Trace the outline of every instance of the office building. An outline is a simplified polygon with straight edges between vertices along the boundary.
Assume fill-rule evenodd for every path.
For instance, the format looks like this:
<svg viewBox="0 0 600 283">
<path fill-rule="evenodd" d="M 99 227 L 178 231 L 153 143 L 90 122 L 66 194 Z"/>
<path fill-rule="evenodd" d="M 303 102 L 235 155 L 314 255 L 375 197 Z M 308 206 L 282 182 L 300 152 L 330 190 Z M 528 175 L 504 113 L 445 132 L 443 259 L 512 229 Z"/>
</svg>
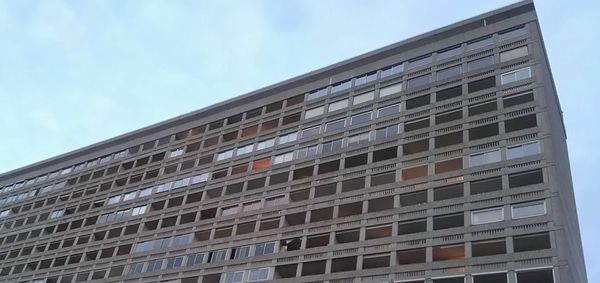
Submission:
<svg viewBox="0 0 600 283">
<path fill-rule="evenodd" d="M 178 117 L 0 175 L 0 282 L 121 282 L 206 283 L 276 282 L 535 283 L 564 283 L 587 282 L 569 166 L 563 119 L 532 1 L 514 4 Z"/>
</svg>

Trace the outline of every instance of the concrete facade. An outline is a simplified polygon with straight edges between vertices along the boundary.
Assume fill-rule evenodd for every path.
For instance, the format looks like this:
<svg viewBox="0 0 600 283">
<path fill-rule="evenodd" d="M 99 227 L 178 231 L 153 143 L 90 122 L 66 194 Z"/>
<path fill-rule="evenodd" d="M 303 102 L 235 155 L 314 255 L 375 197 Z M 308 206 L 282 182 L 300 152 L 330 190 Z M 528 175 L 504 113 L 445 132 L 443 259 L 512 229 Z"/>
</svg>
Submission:
<svg viewBox="0 0 600 283">
<path fill-rule="evenodd" d="M 281 282 L 542 283 L 587 282 L 562 118 L 533 3 L 524 1 L 427 33 L 194 112 L 0 175 L 0 282 L 256 282 L 263 281 Z"/>
</svg>

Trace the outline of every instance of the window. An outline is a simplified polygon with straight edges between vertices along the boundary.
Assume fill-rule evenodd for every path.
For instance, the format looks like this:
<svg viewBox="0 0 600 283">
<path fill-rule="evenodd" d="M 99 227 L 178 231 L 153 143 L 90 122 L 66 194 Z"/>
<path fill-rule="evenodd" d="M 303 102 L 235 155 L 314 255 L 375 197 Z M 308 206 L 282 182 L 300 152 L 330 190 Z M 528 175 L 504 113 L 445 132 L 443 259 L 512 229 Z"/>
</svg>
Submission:
<svg viewBox="0 0 600 283">
<path fill-rule="evenodd" d="M 0 218 L 3 218 L 8 216 L 10 212 L 10 210 L 3 210 L 5 211 L 1 211 L 0 214 Z"/>
<path fill-rule="evenodd" d="M 123 201 L 126 201 L 131 200 L 135 198 L 137 192 L 135 190 L 134 192 L 130 192 L 123 195 Z"/>
<path fill-rule="evenodd" d="M 248 281 L 249 282 L 265 281 L 269 279 L 269 268 L 257 268 L 259 269 L 255 269 L 249 270 Z"/>
<path fill-rule="evenodd" d="M 378 140 L 392 137 L 398 135 L 399 131 L 399 125 L 393 125 L 387 127 L 376 129 L 375 134 L 375 139 Z"/>
<path fill-rule="evenodd" d="M 457 120 L 462 119 L 462 109 L 455 109 L 457 110 L 453 110 L 437 114 L 436 113 L 435 120 L 435 124 L 437 125 Z"/>
<path fill-rule="evenodd" d="M 427 118 L 419 119 L 405 122 L 404 127 L 404 131 L 407 132 L 408 132 L 429 127 L 430 125 L 430 119 L 428 116 Z"/>
<path fill-rule="evenodd" d="M 223 152 L 217 154 L 217 161 L 219 161 L 227 159 L 232 157 L 233 155 L 233 150 L 234 149 Z"/>
<path fill-rule="evenodd" d="M 464 193 L 463 189 L 464 187 L 462 183 L 458 184 L 447 186 L 436 188 L 433 189 L 433 197 L 434 201 L 438 201 L 456 198 L 463 197 Z"/>
<path fill-rule="evenodd" d="M 119 196 L 114 196 L 109 198 L 107 201 L 107 205 L 113 204 L 117 203 L 121 201 L 121 195 L 117 195 Z"/>
<path fill-rule="evenodd" d="M 416 98 L 408 99 L 406 102 L 406 108 L 407 110 L 416 108 L 422 106 L 429 105 L 431 101 L 430 100 L 430 95 L 428 94 L 429 95 L 424 95 Z"/>
<path fill-rule="evenodd" d="M 417 219 L 419 220 L 414 220 L 403 222 L 398 223 L 398 234 L 400 235 L 404 235 L 416 233 L 425 232 L 427 231 L 427 220 L 425 219 Z"/>
<path fill-rule="evenodd" d="M 382 77 L 385 77 L 401 73 L 403 70 L 403 63 L 399 63 L 401 64 L 394 65 L 383 69 L 382 72 Z"/>
<path fill-rule="evenodd" d="M 498 123 L 493 123 L 486 125 L 477 127 L 469 129 L 469 140 L 471 141 L 481 139 L 498 135 L 499 131 Z"/>
<path fill-rule="evenodd" d="M 413 59 L 410 60 L 407 65 L 407 69 L 410 69 L 425 65 L 430 64 L 432 61 L 432 57 L 430 54 L 428 55 L 423 56 Z"/>
<path fill-rule="evenodd" d="M 351 125 L 355 125 L 368 122 L 369 121 L 372 119 L 372 112 L 370 111 L 368 112 L 362 113 L 354 115 L 351 117 L 350 122 Z"/>
<path fill-rule="evenodd" d="M 516 204 L 511 205 L 512 219 L 518 219 L 537 216 L 544 215 L 546 214 L 546 210 L 545 201 L 535 201 L 531 202 Z"/>
<path fill-rule="evenodd" d="M 257 145 L 257 150 L 260 150 L 268 148 L 274 146 L 275 140 L 275 138 L 271 139 L 259 142 Z"/>
<path fill-rule="evenodd" d="M 342 91 L 350 88 L 351 86 L 351 80 L 346 80 L 348 81 L 345 81 L 332 85 L 331 93 L 334 93 Z"/>
<path fill-rule="evenodd" d="M 143 214 L 147 211 L 147 205 L 143 205 L 145 206 L 141 206 L 133 208 L 132 212 L 132 216 L 135 216 Z"/>
<path fill-rule="evenodd" d="M 132 263 L 129 268 L 129 274 L 137 274 L 142 273 L 142 268 L 143 270 L 144 263 L 143 262 L 141 263 Z"/>
<path fill-rule="evenodd" d="M 332 112 L 348 107 L 348 99 L 343 99 L 345 100 L 342 100 L 330 103 L 328 108 L 328 112 Z"/>
<path fill-rule="evenodd" d="M 183 266 L 183 256 L 179 256 L 179 257 L 170 258 L 167 260 L 167 264 L 166 269 L 170 269 L 177 268 Z"/>
<path fill-rule="evenodd" d="M 237 271 L 233 272 L 229 272 L 225 273 L 224 279 L 223 282 L 226 283 L 242 283 L 245 271 Z"/>
<path fill-rule="evenodd" d="M 515 252 L 522 252 L 538 250 L 547 249 L 551 248 L 551 245 L 549 231 L 544 233 L 513 236 L 513 246 Z"/>
<path fill-rule="evenodd" d="M 526 79 L 531 77 L 532 75 L 531 71 L 531 67 L 528 67 L 505 73 L 501 75 L 501 83 L 502 85 Z"/>
<path fill-rule="evenodd" d="M 486 78 L 475 81 L 468 83 L 468 93 L 471 93 L 497 86 L 496 85 L 496 81 L 495 77 L 490 77 Z"/>
<path fill-rule="evenodd" d="M 490 66 L 494 64 L 494 57 L 493 55 L 474 60 L 467 63 L 467 68 L 469 72 L 472 71 L 482 69 L 486 67 Z"/>
<path fill-rule="evenodd" d="M 254 160 L 252 163 L 252 170 L 260 170 L 269 168 L 271 165 L 271 158 L 262 158 L 264 159 Z"/>
<path fill-rule="evenodd" d="M 534 142 L 512 146 L 507 147 L 507 149 L 506 153 L 507 159 L 511 159 L 523 157 L 538 154 L 541 152 L 540 143 L 537 141 Z"/>
<path fill-rule="evenodd" d="M 501 154 L 499 149 L 495 150 L 481 153 L 471 154 L 469 157 L 469 167 L 472 167 L 479 166 L 496 162 L 499 162 L 501 159 Z"/>
<path fill-rule="evenodd" d="M 512 107 L 513 106 L 523 104 L 529 102 L 534 101 L 534 96 L 532 92 L 529 92 L 525 93 L 521 93 L 509 96 L 504 97 L 503 100 L 503 104 L 504 108 Z"/>
<path fill-rule="evenodd" d="M 369 101 L 373 100 L 374 98 L 374 92 L 372 91 L 370 92 L 369 92 L 354 96 L 353 99 L 353 105 L 355 105 Z"/>
<path fill-rule="evenodd" d="M 225 207 L 221 208 L 221 214 L 222 216 L 226 216 L 236 214 L 239 212 L 239 208 L 238 205 L 234 205 L 234 206 Z"/>
<path fill-rule="evenodd" d="M 448 58 L 461 54 L 462 52 L 461 46 L 459 45 L 460 46 L 455 46 L 444 49 L 437 52 L 437 58 L 438 60 L 442 60 Z"/>
<path fill-rule="evenodd" d="M 327 93 L 327 88 L 322 88 L 309 93 L 307 97 L 307 100 L 312 100 L 326 95 Z"/>
<path fill-rule="evenodd" d="M 476 241 L 472 242 L 472 257 L 490 256 L 491 255 L 506 254 L 506 241 L 504 237 L 500 239 L 489 240 L 481 241 Z M 506 279 L 506 275 L 504 273 L 504 279 Z M 493 283 L 494 281 L 490 282 Z"/>
<path fill-rule="evenodd" d="M 530 115 L 524 116 L 507 120 L 505 122 L 505 132 L 511 132 L 525 129 L 535 127 L 537 126 L 537 121 L 536 114 L 532 114 Z"/>
<path fill-rule="evenodd" d="M 449 99 L 460 96 L 462 96 L 462 86 L 458 86 L 442 90 L 436 92 L 436 100 L 437 102 Z"/>
<path fill-rule="evenodd" d="M 297 153 L 297 158 L 304 158 L 313 156 L 317 154 L 318 152 L 318 146 L 314 145 L 316 146 L 312 146 L 299 149 Z"/>
<path fill-rule="evenodd" d="M 468 114 L 469 116 L 473 116 L 493 111 L 497 110 L 497 104 L 496 100 L 491 100 L 493 101 L 489 101 L 469 106 L 468 110 Z"/>
<path fill-rule="evenodd" d="M 305 113 L 305 119 L 309 119 L 324 114 L 324 106 L 320 106 L 312 109 L 307 110 Z"/>
<path fill-rule="evenodd" d="M 435 216 L 433 218 L 433 229 L 435 230 L 450 229 L 448 228 L 463 227 L 464 225 L 464 218 L 463 213 L 457 213 L 459 214 L 454 214 Z"/>
<path fill-rule="evenodd" d="M 236 150 L 236 155 L 242 155 L 250 153 L 253 151 L 254 145 L 252 144 L 248 144 L 250 145 L 241 146 L 243 147 L 238 147 Z"/>
<path fill-rule="evenodd" d="M 442 80 L 460 75 L 462 71 L 461 65 L 458 65 L 451 67 L 437 71 L 437 80 Z"/>
<path fill-rule="evenodd" d="M 360 134 L 348 137 L 348 146 L 364 144 L 364 143 L 368 143 L 370 140 L 370 132 L 368 132 L 366 133 Z"/>
<path fill-rule="evenodd" d="M 169 156 L 169 158 L 176 157 L 182 155 L 184 151 L 184 148 L 182 147 L 180 148 L 178 148 L 170 151 Z"/>
<path fill-rule="evenodd" d="M 467 43 L 467 51 L 469 51 L 484 47 L 492 44 L 493 42 L 493 37 L 490 35 L 477 39 L 476 39 Z"/>
<path fill-rule="evenodd" d="M 342 144 L 343 140 L 341 139 L 337 140 L 335 140 L 330 142 L 324 143 L 322 146 L 322 152 L 325 153 L 332 152 L 338 150 L 342 148 Z"/>
<path fill-rule="evenodd" d="M 260 200 L 258 201 L 256 201 L 245 203 L 242 205 L 242 209 L 244 212 L 249 211 L 256 210 L 262 208 L 262 204 Z"/>
<path fill-rule="evenodd" d="M 398 83 L 389 86 L 383 87 L 380 89 L 379 94 L 380 97 L 383 97 L 395 94 L 400 92 L 401 90 L 402 92 L 402 83 Z"/>
<path fill-rule="evenodd" d="M 241 259 L 246 258 L 250 256 L 250 246 L 241 246 L 243 247 L 238 247 L 233 250 L 235 250 L 234 259 Z"/>
<path fill-rule="evenodd" d="M 407 89 L 412 89 L 420 87 L 426 85 L 430 82 L 431 75 L 427 74 L 429 75 L 426 75 L 410 79 L 407 82 Z"/>
<path fill-rule="evenodd" d="M 263 255 L 270 254 L 274 253 L 275 243 L 273 242 L 269 242 L 267 243 L 257 244 L 255 247 L 254 257 L 255 256 L 259 256 Z"/>
<path fill-rule="evenodd" d="M 510 174 L 508 175 L 509 182 L 509 187 L 512 188 L 530 185 L 536 184 L 543 183 L 543 176 L 542 169 L 535 170 Z"/>
<path fill-rule="evenodd" d="M 495 273 L 493 274 L 489 274 L 473 275 L 473 283 L 508 283 L 508 280 L 507 273 Z"/>
<path fill-rule="evenodd" d="M 459 170 L 463 168 L 463 162 L 462 157 L 459 158 L 442 161 L 435 163 L 434 170 L 435 174 L 439 174 L 452 171 Z"/>
<path fill-rule="evenodd" d="M 281 195 L 283 196 L 279 196 L 268 198 L 265 201 L 265 207 L 272 207 L 281 205 L 286 204 L 288 203 L 285 197 L 285 196 Z"/>
<path fill-rule="evenodd" d="M 325 132 L 329 132 L 344 128 L 346 120 L 344 119 L 340 119 L 342 120 L 339 120 L 327 123 L 325 127 Z"/>
<path fill-rule="evenodd" d="M 518 58 L 523 57 L 528 55 L 528 50 L 527 46 L 523 46 L 517 48 L 506 51 L 500 53 L 500 61 L 501 63 L 509 61 Z"/>
<path fill-rule="evenodd" d="M 278 144 L 282 144 L 290 142 L 297 140 L 298 136 L 298 134 L 297 132 L 293 132 L 285 135 L 279 136 Z"/>
<path fill-rule="evenodd" d="M 471 212 L 471 223 L 472 225 L 476 225 L 496 222 L 503 221 L 504 219 L 504 212 L 502 207 L 496 207 L 498 208 L 485 209 Z"/>
<path fill-rule="evenodd" d="M 377 74 L 376 72 L 372 72 L 358 77 L 355 80 L 355 86 L 357 86 L 365 84 L 373 81 L 377 79 Z"/>
<path fill-rule="evenodd" d="M 196 254 L 192 254 L 187 256 L 186 266 L 191 266 L 195 265 L 202 264 L 204 260 L 204 255 L 203 253 L 200 253 Z"/>
<path fill-rule="evenodd" d="M 304 138 L 316 135 L 320 133 L 321 126 L 316 126 L 314 127 L 313 127 L 302 130 L 301 137 Z"/>
<path fill-rule="evenodd" d="M 418 166 L 410 168 L 404 169 L 402 171 L 402 180 L 408 180 L 427 176 L 428 174 L 428 166 L 426 165 L 421 165 L 423 166 Z"/>
<path fill-rule="evenodd" d="M 464 259 L 465 255 L 465 248 L 463 244 L 459 244 L 461 245 L 443 246 L 436 246 L 432 247 L 433 262 L 434 261 L 440 261 L 458 259 Z"/>
<path fill-rule="evenodd" d="M 516 37 L 527 34 L 526 26 L 519 26 L 521 27 L 512 28 L 508 30 L 500 32 L 498 36 L 498 41 L 502 41 Z"/>
<path fill-rule="evenodd" d="M 470 186 L 470 191 L 471 195 L 473 195 L 490 192 L 495 191 L 502 190 L 502 178 L 500 177 L 494 177 L 492 178 L 483 179 L 481 180 L 471 181 Z"/>
<path fill-rule="evenodd" d="M 384 107 L 378 109 L 378 118 L 379 118 L 395 114 L 400 112 L 400 104 L 394 104 L 396 105 L 392 105 Z"/>
<path fill-rule="evenodd" d="M 198 184 L 196 183 L 206 182 L 208 179 L 209 173 L 203 173 L 205 174 L 197 175 L 192 177 L 191 180 L 190 184 Z M 140 193 L 140 198 L 141 196 L 141 191 Z"/>
<path fill-rule="evenodd" d="M 63 209 L 64 210 L 60 210 L 52 211 L 50 215 L 50 219 L 52 219 L 60 217 L 64 215 L 65 210 Z"/>
<path fill-rule="evenodd" d="M 212 256 L 210 258 L 210 262 L 212 263 L 216 262 L 225 261 L 226 259 L 227 250 L 223 249 L 224 250 L 219 250 L 212 252 Z"/>
<path fill-rule="evenodd" d="M 293 152 L 290 152 L 275 156 L 274 159 L 273 164 L 278 164 L 291 161 L 293 160 Z"/>
<path fill-rule="evenodd" d="M 554 275 L 552 269 L 546 269 L 544 270 L 527 270 L 517 271 L 516 274 L 517 279 L 517 283 L 554 283 Z"/>
</svg>

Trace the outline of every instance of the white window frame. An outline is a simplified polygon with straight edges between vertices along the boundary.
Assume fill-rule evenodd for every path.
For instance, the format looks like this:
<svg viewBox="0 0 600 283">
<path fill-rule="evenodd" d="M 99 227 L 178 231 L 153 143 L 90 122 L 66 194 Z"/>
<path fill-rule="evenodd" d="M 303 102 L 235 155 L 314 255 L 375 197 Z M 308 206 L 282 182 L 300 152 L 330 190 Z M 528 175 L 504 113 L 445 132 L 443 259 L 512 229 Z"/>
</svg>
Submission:
<svg viewBox="0 0 600 283">
<path fill-rule="evenodd" d="M 294 156 L 294 152 L 292 151 L 289 152 L 274 156 L 273 162 L 274 166 L 275 164 L 279 164 L 287 162 L 292 161 Z"/>
<path fill-rule="evenodd" d="M 222 207 L 220 209 L 220 215 L 223 216 L 227 216 L 236 214 L 240 213 L 240 210 L 239 205 L 234 205 L 230 206 Z M 231 210 L 231 212 L 224 213 L 229 210 Z"/>
<path fill-rule="evenodd" d="M 254 144 L 248 144 L 248 145 L 237 147 L 235 155 L 237 156 L 251 153 L 252 152 L 254 148 Z"/>
<path fill-rule="evenodd" d="M 184 150 L 184 149 L 185 148 L 182 147 L 174 149 L 169 152 L 169 158 L 171 158 L 175 157 L 180 156 L 183 154 Z"/>
<path fill-rule="evenodd" d="M 325 106 L 320 106 L 310 109 L 306 110 L 305 113 L 304 117 L 305 119 L 309 119 L 323 115 L 325 112 Z"/>
<path fill-rule="evenodd" d="M 233 157 L 234 150 L 232 149 L 229 150 L 217 153 L 217 155 L 216 160 L 219 161 L 225 160 Z"/>
<path fill-rule="evenodd" d="M 233 271 L 225 273 L 223 279 L 223 283 L 242 283 L 244 279 L 245 273 L 247 271 L 243 270 L 241 271 Z M 241 278 L 240 276 L 239 281 L 235 279 L 236 275 L 240 274 L 241 272 Z M 231 276 L 231 280 L 229 280 L 229 276 Z"/>
<path fill-rule="evenodd" d="M 374 91 L 369 91 L 371 92 L 362 93 L 358 95 L 355 95 L 352 100 L 353 100 L 353 105 L 361 104 L 373 100 L 375 96 Z"/>
<path fill-rule="evenodd" d="M 301 158 L 305 158 L 317 155 L 319 153 L 319 149 L 318 145 L 312 145 L 314 146 L 310 146 L 298 149 L 296 154 L 296 158 L 300 159 Z M 313 151 L 314 149 L 314 154 L 310 155 L 308 154 Z M 301 156 L 302 153 L 305 156 Z M 304 152 L 306 153 L 303 153 Z"/>
<path fill-rule="evenodd" d="M 329 103 L 328 108 L 328 112 L 332 112 L 340 110 L 348 107 L 349 106 L 349 102 L 348 99 L 344 99 L 342 100 L 341 100 Z"/>
<path fill-rule="evenodd" d="M 107 202 L 107 205 L 115 204 L 121 202 L 122 195 L 118 195 L 116 196 L 110 197 L 108 198 L 106 204 Z"/>
<path fill-rule="evenodd" d="M 547 213 L 547 208 L 546 201 L 544 200 L 539 200 L 537 201 L 536 201 L 521 203 L 511 205 L 511 215 L 512 219 L 521 219 L 539 216 L 546 215 Z M 515 216 L 515 207 L 518 208 L 538 205 L 540 204 L 544 205 L 543 206 L 543 213 L 531 215 L 516 217 Z"/>
<path fill-rule="evenodd" d="M 317 135 L 321 133 L 321 127 L 320 125 L 318 126 L 310 127 L 302 130 L 301 133 L 301 138 L 305 138 L 304 133 L 318 128 L 319 130 L 317 134 Z"/>
<path fill-rule="evenodd" d="M 395 104 L 382 107 L 377 109 L 377 117 L 379 118 L 388 116 L 396 114 L 401 112 L 401 104 L 399 103 Z M 386 116 L 381 116 L 381 111 L 384 110 L 388 109 L 391 108 L 397 108 L 398 110 L 398 111 L 392 114 L 384 115 Z"/>
<path fill-rule="evenodd" d="M 142 205 L 144 206 L 140 206 L 133 208 L 132 212 L 132 216 L 135 216 L 145 214 L 147 210 L 147 205 Z"/>
<path fill-rule="evenodd" d="M 471 211 L 471 225 L 479 225 L 504 221 L 505 219 L 504 211 L 504 207 L 495 207 L 493 208 L 489 208 Z M 493 212 L 491 211 L 493 211 L 500 211 L 501 213 L 501 219 L 499 220 L 494 220 L 476 223 L 475 222 L 475 215 L 479 213 Z"/>
<path fill-rule="evenodd" d="M 257 146 L 256 151 L 266 149 L 274 146 L 275 144 L 275 138 L 271 138 L 271 139 L 264 140 L 258 143 L 257 142 Z"/>
<path fill-rule="evenodd" d="M 364 112 L 357 114 L 351 116 L 350 119 L 350 125 L 356 125 L 353 121 L 353 119 L 357 117 L 362 116 L 368 113 L 370 118 L 369 119 L 370 122 L 373 118 L 373 111 L 367 111 L 369 112 Z M 365 121 L 358 124 L 366 123 L 369 121 Z"/>
<path fill-rule="evenodd" d="M 269 280 L 271 268 L 267 267 L 261 267 L 263 268 L 258 268 L 249 270 L 248 273 L 248 277 L 247 282 L 254 282 L 265 281 Z M 261 274 L 261 270 L 262 271 L 266 270 L 266 276 L 265 278 L 257 277 L 259 278 L 252 278 L 253 272 L 256 272 L 259 277 Z"/>
<path fill-rule="evenodd" d="M 501 85 L 507 84 L 511 83 L 530 78 L 532 77 L 532 72 L 531 67 L 526 67 L 524 68 L 518 69 L 513 71 L 507 72 L 500 75 L 501 81 Z M 517 74 L 524 71 L 527 71 L 527 77 L 523 78 L 517 78 Z"/>
<path fill-rule="evenodd" d="M 507 145 L 506 152 L 506 160 L 519 158 L 540 154 L 542 150 L 541 145 L 539 141 L 532 141 L 534 142 L 530 142 L 516 145 L 508 146 Z M 531 146 L 535 144 L 535 148 L 536 152 L 532 154 L 526 154 L 522 151 L 525 146 Z M 510 153 L 514 151 L 520 151 L 515 153 L 514 153 Z"/>
<path fill-rule="evenodd" d="M 278 144 L 282 144 L 295 141 L 298 139 L 298 132 L 294 132 L 279 136 L 278 143 Z"/>
<path fill-rule="evenodd" d="M 469 157 L 469 167 L 481 166 L 498 162 L 502 161 L 502 158 L 500 149 L 494 149 L 496 150 L 492 150 L 470 154 Z M 487 154 L 492 154 L 490 153 L 494 153 L 497 155 L 498 159 L 494 161 L 484 163 L 480 163 L 473 165 L 473 157 L 479 156 L 481 155 L 485 156 Z"/>
</svg>

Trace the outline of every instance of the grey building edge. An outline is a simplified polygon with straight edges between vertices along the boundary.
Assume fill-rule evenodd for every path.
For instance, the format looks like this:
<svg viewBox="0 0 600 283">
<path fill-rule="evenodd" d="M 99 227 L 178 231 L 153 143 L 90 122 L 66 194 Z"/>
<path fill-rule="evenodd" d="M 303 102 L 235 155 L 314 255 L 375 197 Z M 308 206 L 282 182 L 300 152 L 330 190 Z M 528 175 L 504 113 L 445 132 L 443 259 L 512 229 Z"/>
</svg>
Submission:
<svg viewBox="0 0 600 283">
<path fill-rule="evenodd" d="M 471 39 L 476 35 L 483 35 L 495 32 L 524 23 L 534 23 L 539 32 L 539 26 L 532 1 L 524 1 L 495 10 L 373 51 L 347 60 L 217 104 L 104 141 L 15 170 L 1 174 L 0 179 L 4 185 L 49 172 L 96 157 L 125 149 L 151 139 L 156 139 L 199 125 L 208 123 L 267 104 L 273 96 L 283 99 L 311 91 L 320 87 L 388 66 L 392 62 L 405 61 L 426 53 L 436 51 L 447 46 L 449 42 L 460 41 L 462 37 Z M 552 149 L 544 152 L 555 167 L 549 177 L 559 187 L 552 194 L 553 214 L 557 237 L 561 237 L 566 244 L 556 247 L 559 255 L 560 277 L 559 282 L 587 282 L 571 177 L 567 150 L 565 141 L 566 137 L 560 107 L 546 54 L 542 52 L 544 58 L 538 58 L 541 72 L 548 72 L 537 77 L 538 81 L 552 97 L 548 98 L 546 115 L 551 125 L 541 125 L 549 134 Z M 538 39 L 543 46 L 541 34 Z"/>
<path fill-rule="evenodd" d="M 190 128 L 192 124 L 203 124 L 267 104 L 270 98 L 276 95 L 278 99 L 284 99 L 313 90 L 332 83 L 343 81 L 357 75 L 385 67 L 391 62 L 399 62 L 411 59 L 422 54 L 439 50 L 436 46 L 446 46 L 443 42 L 462 37 L 469 31 L 483 28 L 487 34 L 498 30 L 485 29 L 485 25 L 508 20 L 515 22 L 523 23 L 537 19 L 532 0 L 520 2 L 407 39 L 346 60 L 251 92 L 210 106 L 103 141 L 4 173 L 0 174 L 0 183 L 16 182 L 23 178 L 33 177 L 45 171 L 57 170 L 67 165 L 85 161 L 95 156 L 111 153 L 139 143 L 143 140 L 161 137 L 165 135 L 177 133 L 183 129 Z"/>
</svg>

